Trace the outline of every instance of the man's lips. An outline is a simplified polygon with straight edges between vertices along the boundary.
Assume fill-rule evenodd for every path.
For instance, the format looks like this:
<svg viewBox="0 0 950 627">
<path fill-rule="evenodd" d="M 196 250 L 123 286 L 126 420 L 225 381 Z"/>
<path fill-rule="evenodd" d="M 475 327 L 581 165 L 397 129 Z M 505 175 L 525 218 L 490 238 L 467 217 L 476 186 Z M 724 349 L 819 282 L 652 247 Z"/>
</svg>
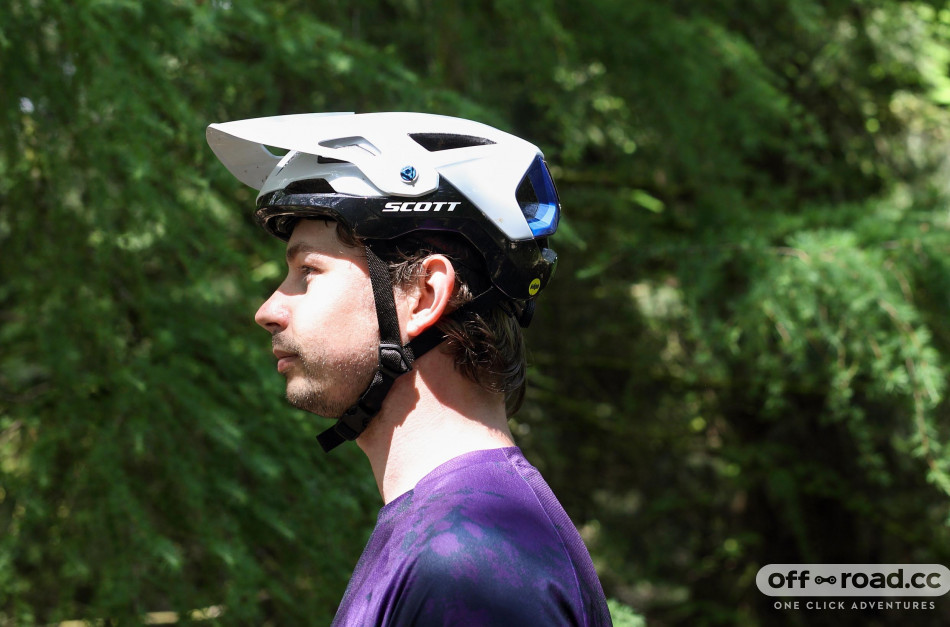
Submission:
<svg viewBox="0 0 950 627">
<path fill-rule="evenodd" d="M 277 359 L 277 368 L 278 372 L 282 372 L 289 368 L 292 364 L 293 360 L 297 357 L 296 353 L 275 349 L 273 353 Z"/>
</svg>

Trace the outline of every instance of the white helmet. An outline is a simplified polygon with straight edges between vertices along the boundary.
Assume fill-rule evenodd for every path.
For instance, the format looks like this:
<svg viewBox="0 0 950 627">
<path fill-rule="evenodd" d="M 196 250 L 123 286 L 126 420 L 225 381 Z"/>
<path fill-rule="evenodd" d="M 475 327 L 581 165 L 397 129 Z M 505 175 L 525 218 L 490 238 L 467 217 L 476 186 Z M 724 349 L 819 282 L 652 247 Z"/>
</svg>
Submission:
<svg viewBox="0 0 950 627">
<path fill-rule="evenodd" d="M 466 308 L 507 301 L 523 327 L 530 322 L 535 298 L 551 279 L 558 257 L 546 244 L 558 225 L 560 206 L 555 186 L 539 149 L 531 143 L 486 125 L 463 119 L 420 113 L 381 113 L 363 114 L 317 113 L 260 118 L 209 125 L 206 139 L 216 155 L 235 177 L 259 191 L 255 218 L 269 232 L 287 241 L 300 218 L 328 217 L 347 225 L 365 242 L 380 326 L 380 359 L 376 378 L 360 399 L 320 441 L 326 450 L 359 435 L 379 408 L 394 379 L 410 369 L 413 360 L 445 339 L 433 328 L 403 347 L 399 339 L 392 290 L 385 267 L 374 251 L 397 238 L 447 232 L 460 235 L 480 257 L 491 285 Z M 288 151 L 283 157 L 272 154 L 268 146 Z"/>
<path fill-rule="evenodd" d="M 297 218 L 329 215 L 345 223 L 365 240 L 386 240 L 417 231 L 450 231 L 462 234 L 485 259 L 492 283 L 510 300 L 532 299 L 548 283 L 557 257 L 546 245 L 546 238 L 557 230 L 560 208 L 555 186 L 537 146 L 486 125 L 463 119 L 421 113 L 375 113 L 371 114 L 305 114 L 261 118 L 209 125 L 207 141 L 220 160 L 238 179 L 259 191 L 256 218 L 269 232 L 287 240 Z M 281 158 L 266 149 L 270 146 L 290 151 Z"/>
</svg>

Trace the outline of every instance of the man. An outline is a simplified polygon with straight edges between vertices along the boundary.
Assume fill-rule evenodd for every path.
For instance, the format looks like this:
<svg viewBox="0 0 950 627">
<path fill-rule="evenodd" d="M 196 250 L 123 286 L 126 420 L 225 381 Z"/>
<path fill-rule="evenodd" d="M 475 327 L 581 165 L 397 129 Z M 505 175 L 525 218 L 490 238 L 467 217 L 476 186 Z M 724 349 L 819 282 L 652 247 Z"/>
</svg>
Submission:
<svg viewBox="0 0 950 627">
<path fill-rule="evenodd" d="M 337 625 L 599 625 L 610 623 L 604 595 L 585 546 L 546 483 L 515 446 L 506 421 L 525 393 L 525 364 L 521 327 L 530 323 L 536 297 L 550 279 L 557 258 L 546 242 L 557 227 L 559 208 L 555 187 L 539 150 L 528 142 L 476 122 L 426 114 L 383 113 L 358 115 L 308 114 L 211 124 L 207 141 L 234 176 L 259 190 L 256 218 L 267 231 L 287 241 L 288 275 L 258 312 L 255 320 L 271 334 L 278 369 L 287 379 L 287 399 L 295 406 L 338 421 L 318 438 L 326 451 L 353 439 L 368 457 L 385 504 L 333 622 Z M 289 151 L 282 158 L 271 154 L 267 145 Z"/>
</svg>

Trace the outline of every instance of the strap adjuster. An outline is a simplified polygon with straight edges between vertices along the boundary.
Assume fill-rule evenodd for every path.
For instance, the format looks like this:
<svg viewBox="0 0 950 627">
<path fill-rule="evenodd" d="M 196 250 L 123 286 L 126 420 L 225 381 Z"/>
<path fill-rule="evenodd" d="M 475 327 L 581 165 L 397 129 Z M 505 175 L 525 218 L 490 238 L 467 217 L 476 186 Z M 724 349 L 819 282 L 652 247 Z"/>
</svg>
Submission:
<svg viewBox="0 0 950 627">
<path fill-rule="evenodd" d="M 412 367 L 413 357 L 412 351 L 406 346 L 392 342 L 382 341 L 379 346 L 379 352 L 378 367 L 381 374 L 389 379 L 394 380 L 400 376 L 410 371 Z"/>
</svg>

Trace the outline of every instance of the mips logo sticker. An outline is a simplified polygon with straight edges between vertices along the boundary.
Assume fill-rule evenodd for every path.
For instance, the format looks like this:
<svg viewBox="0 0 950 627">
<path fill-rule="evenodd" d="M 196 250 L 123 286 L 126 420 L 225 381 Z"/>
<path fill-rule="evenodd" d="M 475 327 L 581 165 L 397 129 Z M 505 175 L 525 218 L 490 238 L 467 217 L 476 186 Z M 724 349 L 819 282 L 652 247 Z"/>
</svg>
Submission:
<svg viewBox="0 0 950 627">
<path fill-rule="evenodd" d="M 805 596 L 871 596 L 894 597 L 899 596 L 930 597 L 941 596 L 950 591 L 950 569 L 939 564 L 770 564 L 760 569 L 756 576 L 756 585 L 763 594 L 770 596 L 792 597 Z"/>
<path fill-rule="evenodd" d="M 539 292 L 541 285 L 540 279 L 536 278 L 531 281 L 528 289 L 529 295 L 534 296 Z"/>
</svg>

